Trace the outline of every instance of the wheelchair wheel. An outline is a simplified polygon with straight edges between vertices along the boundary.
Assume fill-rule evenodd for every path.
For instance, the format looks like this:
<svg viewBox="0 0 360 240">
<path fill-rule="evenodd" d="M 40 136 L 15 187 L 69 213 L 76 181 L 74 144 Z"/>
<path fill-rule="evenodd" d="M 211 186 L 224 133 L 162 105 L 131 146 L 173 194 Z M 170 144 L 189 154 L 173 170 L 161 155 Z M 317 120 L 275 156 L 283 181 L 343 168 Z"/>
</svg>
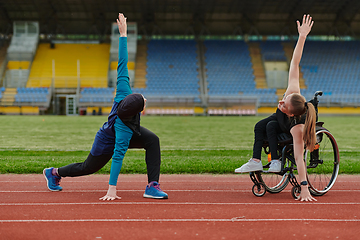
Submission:
<svg viewBox="0 0 360 240">
<path fill-rule="evenodd" d="M 257 184 L 254 184 L 252 188 L 252 192 L 255 196 L 260 197 L 261 197 L 266 193 L 266 189 L 264 185 L 261 183 Z"/>
<path fill-rule="evenodd" d="M 298 199 L 300 197 L 301 191 L 301 187 L 295 186 L 294 185 L 291 191 L 291 193 L 294 199 Z"/>
<path fill-rule="evenodd" d="M 317 144 L 314 151 L 310 153 L 306 161 L 307 161 L 308 180 L 310 193 L 315 196 L 322 196 L 331 189 L 335 182 L 338 175 L 339 169 L 339 152 L 337 144 L 333 135 L 326 129 L 321 127 L 316 129 Z"/>
<path fill-rule="evenodd" d="M 264 185 L 266 189 L 269 193 L 278 193 L 285 189 L 289 182 L 289 177 L 288 179 L 289 172 L 284 172 L 286 173 L 282 175 L 279 173 L 271 173 L 264 171 L 262 172 L 257 172 L 256 174 L 258 181 Z M 286 159 L 286 164 L 285 162 L 284 168 L 292 167 L 293 165 L 291 162 Z"/>
</svg>

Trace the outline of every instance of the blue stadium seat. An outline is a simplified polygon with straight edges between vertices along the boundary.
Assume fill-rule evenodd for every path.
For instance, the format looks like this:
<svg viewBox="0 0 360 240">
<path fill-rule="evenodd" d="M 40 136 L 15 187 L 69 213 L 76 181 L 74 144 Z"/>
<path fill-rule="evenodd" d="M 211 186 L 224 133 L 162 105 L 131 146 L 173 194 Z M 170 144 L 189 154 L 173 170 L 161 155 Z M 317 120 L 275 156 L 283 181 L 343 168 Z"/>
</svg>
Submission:
<svg viewBox="0 0 360 240">
<path fill-rule="evenodd" d="M 79 103 L 110 103 L 113 101 L 114 91 L 116 89 L 112 88 L 83 88 L 80 93 Z"/>
<path fill-rule="evenodd" d="M 196 42 L 193 40 L 151 40 L 148 44 L 147 75 L 146 73 L 147 85 L 146 89 L 133 89 L 133 92 L 137 92 L 146 95 L 146 94 L 175 95 L 188 95 L 190 94 L 199 95 L 199 81 L 197 67 L 198 69 L 197 62 Z"/>
<path fill-rule="evenodd" d="M 284 50 L 283 49 L 282 42 L 280 41 L 261 41 L 260 44 L 261 53 L 265 61 L 287 61 Z"/>
<path fill-rule="evenodd" d="M 15 102 L 20 103 L 46 103 L 50 97 L 48 98 L 49 93 L 48 88 L 17 88 L 17 93 L 15 96 Z"/>
<path fill-rule="evenodd" d="M 246 95 L 260 95 L 258 96 L 269 95 L 266 97 L 260 98 L 260 102 L 274 102 L 275 98 L 277 102 L 276 89 L 256 89 L 250 55 L 247 44 L 243 41 L 233 40 L 205 40 L 204 44 L 206 48 L 205 57 L 208 88 L 208 95 L 237 95 L 240 93 Z"/>
<path fill-rule="evenodd" d="M 358 56 L 360 56 L 360 41 L 307 41 L 304 51 L 301 63 L 300 63 L 303 74 L 306 81 L 307 89 L 302 90 L 303 94 L 311 96 L 316 90 L 321 90 L 329 94 L 323 95 L 333 103 L 351 103 L 356 102 L 357 97 L 356 96 L 360 91 L 358 68 L 359 63 Z M 349 95 L 349 97 L 336 97 L 341 95 Z M 326 102 L 323 99 L 322 102 Z"/>
</svg>

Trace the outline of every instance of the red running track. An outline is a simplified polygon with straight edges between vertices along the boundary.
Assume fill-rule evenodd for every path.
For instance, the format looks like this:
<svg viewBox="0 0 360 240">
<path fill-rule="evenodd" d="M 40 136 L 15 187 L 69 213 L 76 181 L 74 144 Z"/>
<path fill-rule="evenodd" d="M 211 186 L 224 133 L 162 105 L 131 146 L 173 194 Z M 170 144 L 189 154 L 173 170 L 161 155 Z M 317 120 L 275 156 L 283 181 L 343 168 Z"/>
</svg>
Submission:
<svg viewBox="0 0 360 240">
<path fill-rule="evenodd" d="M 0 175 L 0 239 L 62 239 L 157 239 L 289 239 L 360 239 L 360 176 L 339 175 L 334 187 L 325 195 L 317 198 L 318 202 L 312 203 L 297 202 L 291 196 L 290 187 L 278 194 L 267 193 L 262 197 L 256 197 L 251 193 L 252 183 L 248 175 L 161 175 L 161 188 L 170 195 L 168 200 L 146 199 L 142 197 L 147 181 L 146 175 L 119 175 L 118 193 L 123 199 L 109 202 L 104 202 L 97 200 L 107 193 L 108 175 L 96 175 L 74 178 L 64 178 L 60 185 L 65 189 L 61 192 L 51 192 L 47 189 L 43 175 L 10 175 Z"/>
</svg>

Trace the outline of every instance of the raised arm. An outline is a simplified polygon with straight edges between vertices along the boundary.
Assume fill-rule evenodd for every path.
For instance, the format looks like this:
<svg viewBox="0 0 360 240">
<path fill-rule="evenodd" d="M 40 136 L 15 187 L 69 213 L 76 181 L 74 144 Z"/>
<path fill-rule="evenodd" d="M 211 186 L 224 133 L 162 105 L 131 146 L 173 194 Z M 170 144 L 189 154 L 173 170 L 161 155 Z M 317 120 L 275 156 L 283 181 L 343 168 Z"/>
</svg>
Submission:
<svg viewBox="0 0 360 240">
<path fill-rule="evenodd" d="M 121 199 L 116 193 L 116 188 L 118 176 L 120 172 L 122 165 L 122 161 L 125 153 L 127 149 L 131 138 L 133 133 L 129 128 L 122 124 L 117 124 L 116 122 L 121 120 L 117 118 L 114 127 L 115 129 L 115 149 L 113 154 L 110 174 L 110 178 L 108 191 L 105 196 L 100 198 L 100 200 L 110 200 Z M 117 20 L 117 24 L 119 29 L 120 36 L 119 41 L 119 51 L 117 73 L 117 84 L 116 95 L 114 101 L 118 102 L 118 103 L 122 100 L 128 95 L 132 93 L 129 82 L 129 77 L 127 65 L 128 60 L 127 43 L 127 28 L 126 19 L 123 14 L 119 13 L 119 16 Z"/>
<path fill-rule="evenodd" d="M 299 21 L 297 21 L 297 25 L 299 36 L 297 43 L 294 50 L 290 65 L 289 73 L 288 86 L 284 96 L 286 96 L 292 93 L 300 93 L 299 72 L 299 66 L 302 55 L 305 42 L 307 36 L 311 30 L 311 29 L 313 25 L 312 17 L 309 15 L 304 15 L 303 18 L 301 26 Z"/>
<path fill-rule="evenodd" d="M 129 82 L 129 77 L 127 65 L 128 61 L 127 38 L 127 26 L 126 19 L 122 13 L 119 13 L 119 16 L 117 20 L 117 24 L 119 29 L 120 36 L 119 41 L 118 59 L 117 74 L 117 84 L 116 95 L 114 100 L 118 102 L 119 102 L 128 95 L 132 93 L 131 88 Z"/>
</svg>

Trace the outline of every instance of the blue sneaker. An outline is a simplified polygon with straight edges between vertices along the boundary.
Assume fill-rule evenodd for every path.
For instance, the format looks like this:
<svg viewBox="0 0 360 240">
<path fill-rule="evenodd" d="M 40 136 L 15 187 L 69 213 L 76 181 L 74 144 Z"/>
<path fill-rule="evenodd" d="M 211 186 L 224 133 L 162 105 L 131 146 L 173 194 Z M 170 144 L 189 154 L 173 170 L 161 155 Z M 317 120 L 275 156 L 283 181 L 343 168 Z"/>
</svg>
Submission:
<svg viewBox="0 0 360 240">
<path fill-rule="evenodd" d="M 59 186 L 59 183 L 61 179 L 61 177 L 59 177 L 52 175 L 52 171 L 53 167 L 51 168 L 47 168 L 43 170 L 43 174 L 47 182 L 47 186 L 49 190 L 54 191 L 61 191 L 62 189 L 63 188 Z"/>
<path fill-rule="evenodd" d="M 154 181 L 151 181 L 146 187 L 145 192 L 143 196 L 143 197 L 147 198 L 164 199 L 168 199 L 168 195 L 160 189 L 160 184 L 158 182 Z"/>
</svg>

